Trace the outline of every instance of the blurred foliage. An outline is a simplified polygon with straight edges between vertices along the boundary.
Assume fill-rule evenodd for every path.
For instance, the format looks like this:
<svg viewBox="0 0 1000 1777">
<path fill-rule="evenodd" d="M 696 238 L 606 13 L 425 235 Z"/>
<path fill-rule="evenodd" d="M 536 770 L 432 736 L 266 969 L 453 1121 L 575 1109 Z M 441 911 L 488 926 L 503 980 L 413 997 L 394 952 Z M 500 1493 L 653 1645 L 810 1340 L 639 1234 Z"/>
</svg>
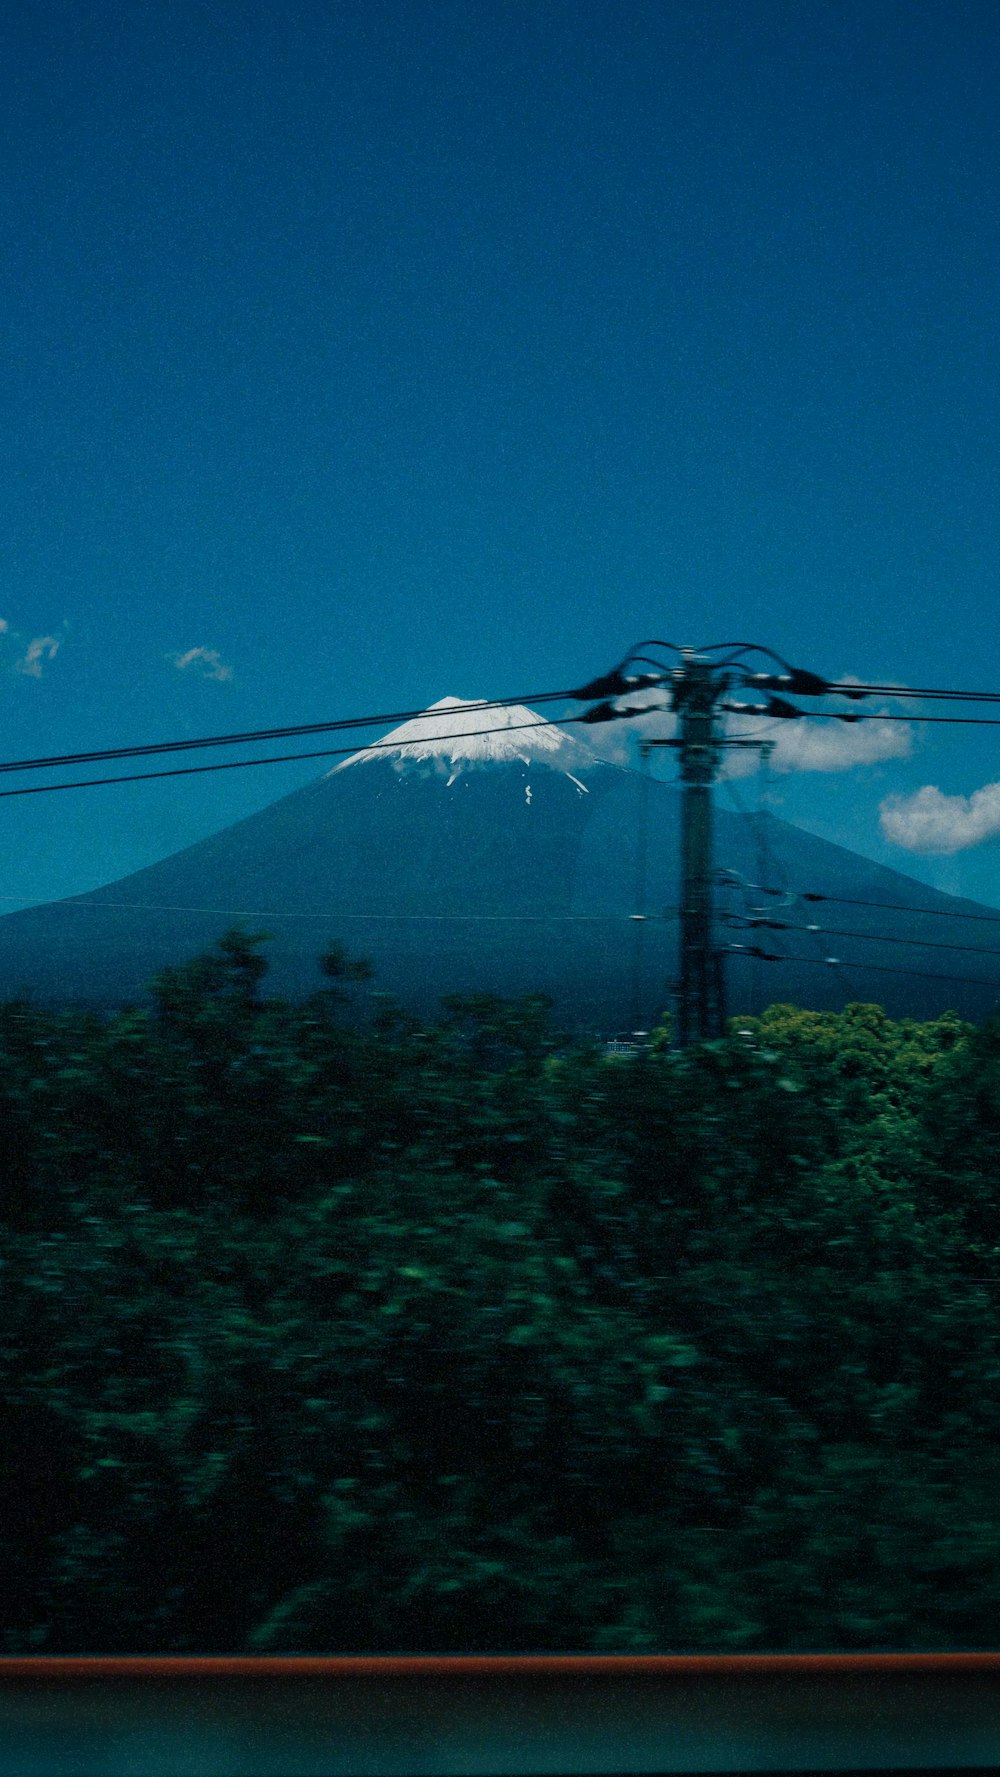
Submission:
<svg viewBox="0 0 1000 1777">
<path fill-rule="evenodd" d="M 154 1008 L 106 1017 L 17 1003 L 0 1007 L 0 1152 L 3 1182 L 0 1315 L 6 1455 L 0 1487 L 2 1652 L 690 1651 L 986 1647 L 995 1644 L 1000 1597 L 999 1024 L 892 1022 L 877 1005 L 823 1015 L 785 1006 L 731 1022 L 726 1039 L 676 1054 L 666 1024 L 647 1051 L 623 1062 L 559 1037 L 544 1000 L 451 999 L 431 1026 L 384 1001 L 368 1024 L 344 1014 L 366 966 L 328 950 L 315 996 L 295 1005 L 265 997 L 264 935 L 233 930 L 210 955 L 159 974 Z"/>
</svg>

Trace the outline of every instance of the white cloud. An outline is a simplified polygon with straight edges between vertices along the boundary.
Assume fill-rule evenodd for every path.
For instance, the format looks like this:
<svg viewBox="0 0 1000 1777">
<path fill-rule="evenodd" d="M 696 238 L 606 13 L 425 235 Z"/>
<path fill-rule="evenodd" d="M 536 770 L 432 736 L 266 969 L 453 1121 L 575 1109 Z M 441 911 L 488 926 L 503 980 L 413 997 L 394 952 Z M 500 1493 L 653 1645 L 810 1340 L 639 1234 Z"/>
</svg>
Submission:
<svg viewBox="0 0 1000 1777">
<path fill-rule="evenodd" d="M 803 720 L 775 718 L 763 724 L 750 718 L 728 717 L 727 731 L 734 734 L 751 732 L 774 743 L 769 769 L 779 773 L 843 771 L 912 755 L 914 732 L 911 723 L 903 720 L 883 721 L 834 722 L 827 716 L 811 722 L 808 702 Z M 757 749 L 733 749 L 725 760 L 721 775 L 729 778 L 750 776 L 759 769 L 763 758 Z M 816 709 L 838 714 L 858 713 L 858 701 L 834 695 L 816 705 Z M 897 715 L 883 700 L 876 709 L 865 703 L 865 715 Z M 838 683 L 862 683 L 855 675 L 841 674 Z M 904 704 L 900 705 L 909 716 L 913 711 Z M 740 694 L 749 701 L 749 691 Z"/>
<path fill-rule="evenodd" d="M 648 709 L 649 713 L 619 721 L 591 725 L 583 724 L 572 730 L 604 760 L 617 765 L 632 766 L 636 763 L 635 741 L 645 739 L 665 739 L 675 736 L 679 719 L 665 707 L 660 693 L 659 701 L 653 702 L 653 694 L 636 693 L 613 700 L 616 707 Z"/>
<path fill-rule="evenodd" d="M 911 756 L 915 734 L 912 724 L 906 720 L 842 722 L 827 719 L 810 721 L 808 704 L 804 719 L 762 719 L 738 714 L 722 715 L 723 733 L 773 742 L 769 768 L 775 773 L 836 772 Z M 678 735 L 678 718 L 664 707 L 662 691 L 622 697 L 615 703 L 633 707 L 646 697 L 651 713 L 625 721 L 580 728 L 581 736 L 604 758 L 616 764 L 633 764 L 636 760 L 630 738 L 666 739 Z M 761 770 L 762 754 L 758 748 L 731 747 L 724 750 L 719 776 L 727 780 L 749 777 Z M 834 713 L 855 713 L 858 702 L 833 695 L 816 707 Z M 730 696 L 741 701 L 758 701 L 759 694 L 752 688 L 733 688 Z M 895 715 L 891 695 L 869 713 Z M 842 674 L 839 683 L 862 683 L 854 675 Z M 898 707 L 910 715 L 913 707 L 900 702 Z"/>
<path fill-rule="evenodd" d="M 59 639 L 51 636 L 42 636 L 31 639 L 24 655 L 16 662 L 15 670 L 24 675 L 41 679 L 43 661 L 51 661 L 59 651 L 60 643 Z M 5 630 L 9 627 L 4 623 Z"/>
<path fill-rule="evenodd" d="M 910 756 L 913 743 L 912 727 L 904 722 L 882 723 L 864 721 L 856 724 L 811 723 L 807 720 L 802 722 L 776 722 L 775 749 L 771 757 L 771 768 L 778 772 L 834 772 Z"/>
<path fill-rule="evenodd" d="M 857 767 L 910 756 L 913 742 L 912 727 L 902 723 L 877 723 L 839 724 L 775 719 L 755 737 L 773 742 L 769 769 L 778 773 L 846 771 Z M 753 775 L 761 768 L 762 754 L 755 748 L 731 748 L 724 757 L 720 777 L 741 778 Z M 731 729 L 733 733 L 750 733 L 745 721 L 741 724 L 733 719 Z"/>
<path fill-rule="evenodd" d="M 757 748 L 742 748 L 730 747 L 723 752 L 718 775 L 721 780 L 741 779 L 752 776 L 760 770 L 763 762 L 763 756 Z"/>
<path fill-rule="evenodd" d="M 221 682 L 231 681 L 233 677 L 233 669 L 223 663 L 218 650 L 201 647 L 193 647 L 182 653 L 174 653 L 167 656 L 179 671 L 196 669 L 200 677 Z"/>
<path fill-rule="evenodd" d="M 0 619 L 0 635 L 8 632 L 10 627 L 9 622 L 5 619 Z"/>
<path fill-rule="evenodd" d="M 1000 834 L 1000 783 L 990 783 L 968 795 L 947 795 L 934 785 L 926 785 L 910 795 L 889 796 L 880 804 L 880 825 L 884 838 L 901 848 L 917 853 L 949 855 L 982 843 Z"/>
</svg>

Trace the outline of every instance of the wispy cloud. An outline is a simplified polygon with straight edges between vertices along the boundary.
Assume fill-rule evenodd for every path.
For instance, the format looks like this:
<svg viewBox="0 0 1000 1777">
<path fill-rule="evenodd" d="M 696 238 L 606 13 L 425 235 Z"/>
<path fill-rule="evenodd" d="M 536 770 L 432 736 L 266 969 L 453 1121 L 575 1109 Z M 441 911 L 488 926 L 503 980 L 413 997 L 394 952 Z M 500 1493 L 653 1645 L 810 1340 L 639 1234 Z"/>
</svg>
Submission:
<svg viewBox="0 0 1000 1777">
<path fill-rule="evenodd" d="M 25 652 L 15 663 L 14 670 L 26 676 L 38 679 L 42 677 L 44 663 L 54 659 L 61 645 L 58 638 L 50 636 L 38 636 L 30 641 Z M 4 621 L 3 630 L 7 631 L 9 627 Z"/>
<path fill-rule="evenodd" d="M 836 772 L 911 756 L 914 735 L 909 724 L 864 722 L 853 724 L 815 723 L 807 721 L 777 721 L 772 724 L 774 747 L 770 762 L 772 771 L 784 773 L 799 772 Z"/>
<path fill-rule="evenodd" d="M 195 671 L 199 677 L 220 682 L 230 682 L 233 677 L 233 669 L 222 661 L 218 650 L 201 647 L 193 647 L 184 652 L 169 654 L 167 657 L 179 671 Z"/>
<path fill-rule="evenodd" d="M 899 700 L 893 710 L 891 695 L 876 706 L 866 701 L 864 714 L 894 716 L 892 721 L 833 722 L 827 718 L 811 721 L 809 700 L 800 705 L 806 712 L 804 719 L 772 719 L 764 723 L 748 718 L 728 717 L 728 733 L 755 733 L 756 737 L 774 742 L 769 769 L 779 773 L 816 772 L 838 772 L 911 756 L 915 734 L 911 721 L 899 719 L 900 708 L 910 717 L 913 708 Z M 723 763 L 723 777 L 747 777 L 759 769 L 762 755 L 755 749 L 733 749 Z M 839 714 L 859 713 L 858 702 L 845 697 L 829 696 L 816 704 L 815 710 Z M 862 683 L 854 674 L 841 674 L 839 683 Z"/>
<path fill-rule="evenodd" d="M 967 795 L 947 795 L 936 786 L 926 785 L 910 795 L 888 796 L 880 805 L 880 826 L 884 837 L 891 843 L 915 853 L 950 855 L 977 845 L 1000 834 L 1000 783 L 990 783 Z"/>
<path fill-rule="evenodd" d="M 656 702 L 651 692 L 646 699 L 641 692 L 615 700 L 623 707 L 648 709 L 648 713 L 622 721 L 596 724 L 583 724 L 570 730 L 609 763 L 628 766 L 635 764 L 635 739 L 667 739 L 677 734 L 678 718 L 664 706 L 662 693 Z"/>
</svg>

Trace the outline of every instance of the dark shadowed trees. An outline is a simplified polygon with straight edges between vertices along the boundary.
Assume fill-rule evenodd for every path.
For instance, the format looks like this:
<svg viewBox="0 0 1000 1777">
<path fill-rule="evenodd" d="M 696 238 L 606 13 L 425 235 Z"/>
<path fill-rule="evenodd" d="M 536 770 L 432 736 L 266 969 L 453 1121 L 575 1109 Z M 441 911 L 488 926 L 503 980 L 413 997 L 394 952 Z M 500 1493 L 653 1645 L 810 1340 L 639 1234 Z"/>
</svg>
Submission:
<svg viewBox="0 0 1000 1777">
<path fill-rule="evenodd" d="M 424 1023 L 382 1001 L 367 1024 L 344 1017 L 358 965 L 328 952 L 316 994 L 293 1004 L 266 997 L 262 934 L 228 933 L 211 954 L 159 974 L 153 1008 L 102 1019 L 11 1004 L 0 1009 L 4 1285 L 0 1308 L 7 1461 L 0 1489 L 0 1646 L 7 1652 L 852 1648 L 989 1646 L 1000 1604 L 1000 1429 L 995 1143 L 1000 1121 L 1000 1043 L 995 1026 L 895 1023 L 872 1005 L 817 1015 L 780 1005 L 698 1050 L 615 1061 L 558 1037 L 538 996 L 519 1003 L 467 995 Z"/>
</svg>

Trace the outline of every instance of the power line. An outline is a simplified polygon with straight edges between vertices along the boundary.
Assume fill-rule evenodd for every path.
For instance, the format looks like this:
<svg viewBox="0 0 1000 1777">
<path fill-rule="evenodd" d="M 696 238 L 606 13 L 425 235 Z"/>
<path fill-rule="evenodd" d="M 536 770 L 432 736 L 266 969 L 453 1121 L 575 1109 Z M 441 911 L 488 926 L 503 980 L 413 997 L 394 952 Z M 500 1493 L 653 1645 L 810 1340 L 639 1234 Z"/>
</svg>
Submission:
<svg viewBox="0 0 1000 1777">
<path fill-rule="evenodd" d="M 845 897 L 806 891 L 793 891 L 768 887 L 758 884 L 747 885 L 756 892 L 775 895 L 793 893 L 796 897 L 813 903 L 823 901 L 835 904 L 868 907 L 918 917 L 928 916 L 1000 924 L 1000 912 L 994 915 L 953 911 L 949 909 L 907 907 L 901 904 Z"/>
<path fill-rule="evenodd" d="M 154 756 L 221 746 L 252 744 L 263 740 L 364 729 L 394 722 L 425 719 L 440 712 L 418 708 L 327 722 L 195 737 L 189 739 L 0 762 L 0 773 L 49 769 L 120 759 Z M 350 747 L 312 751 L 144 773 L 125 774 L 0 792 L 0 796 L 21 795 L 56 789 L 73 789 L 277 763 L 297 762 L 310 758 L 347 756 L 357 749 Z M 875 692 L 897 695 L 928 696 L 1000 703 L 1000 693 L 951 692 L 940 690 L 844 684 L 830 684 L 829 691 L 845 694 Z M 579 696 L 579 691 L 568 690 L 520 694 L 502 699 L 473 701 L 450 707 L 455 716 L 470 710 L 497 710 L 523 703 L 538 704 L 565 701 Z M 930 722 L 963 725 L 1000 725 L 1000 718 L 944 716 L 909 716 L 884 712 L 848 712 L 849 721 Z M 512 725 L 506 729 L 480 729 L 441 737 L 450 740 L 545 725 L 541 722 Z M 802 713 L 804 719 L 845 720 L 845 714 L 811 709 Z M 548 725 L 566 725 L 583 721 L 583 717 L 552 718 Z M 384 743 L 373 743 L 363 751 L 373 751 Z M 420 744 L 415 742 L 392 742 L 393 746 Z"/>
<path fill-rule="evenodd" d="M 979 717 L 937 716 L 919 714 L 895 714 L 888 712 L 839 712 L 824 710 L 754 706 L 724 703 L 720 706 L 723 710 L 739 714 L 753 714 L 768 720 L 802 718 L 808 720 L 833 720 L 850 724 L 865 721 L 1000 726 L 1000 718 Z"/>
<path fill-rule="evenodd" d="M 881 943 L 900 944 L 930 948 L 942 948 L 969 954 L 995 957 L 1000 961 L 1000 950 L 915 938 L 904 938 L 882 934 L 871 934 L 854 931 L 846 931 L 836 928 L 819 928 L 830 936 L 847 936 Z"/>
<path fill-rule="evenodd" d="M 59 900 L 31 903 L 20 910 L 33 912 L 38 908 L 80 908 L 92 911 L 114 910 L 179 912 L 224 917 L 279 920 L 403 922 L 416 921 L 505 922 L 510 921 L 532 923 L 573 922 L 632 923 L 637 916 L 629 914 L 571 914 L 557 913 L 535 914 L 437 914 L 345 912 L 335 909 L 324 912 L 307 913 L 235 909 L 222 907 L 127 902 L 91 901 L 77 896 Z M 643 921 L 677 917 L 678 909 L 664 909 L 659 915 L 642 916 Z M 1 896 L 0 902 L 23 901 L 23 897 Z"/>
<path fill-rule="evenodd" d="M 695 990 L 686 994 L 694 1009 L 680 1033 L 681 1044 L 713 1034 L 711 995 L 705 984 L 711 941 L 705 930 L 702 887 L 711 859 L 710 827 L 696 799 L 716 776 L 718 753 L 729 737 L 719 739 L 713 726 L 716 710 L 775 719 L 807 719 L 810 715 L 843 722 L 874 720 L 894 722 L 928 721 L 942 724 L 1000 726 L 1000 717 L 906 714 L 883 711 L 812 711 L 789 703 L 782 697 L 769 696 L 765 705 L 722 701 L 734 680 L 755 689 L 815 698 L 835 693 L 856 702 L 875 692 L 875 687 L 828 680 L 811 671 L 792 666 L 772 650 L 751 642 L 737 641 L 682 652 L 682 664 L 670 673 L 674 688 L 670 705 L 681 715 L 680 750 L 681 777 L 685 788 L 683 854 L 682 978 L 692 980 Z M 943 981 L 950 980 L 998 991 L 1000 983 L 875 964 L 860 964 L 877 972 Z M 774 962 L 797 962 L 811 966 L 841 966 L 838 958 L 813 959 L 770 955 L 758 945 L 732 946 L 728 950 Z M 783 668 L 782 674 L 748 671 L 746 656 L 763 655 Z M 939 947 L 986 955 L 972 946 L 934 944 Z M 793 927 L 815 940 L 819 933 L 808 927 Z M 887 686 L 883 692 L 892 697 L 900 688 Z M 682 988 L 682 1010 L 691 1011 Z M 988 696 L 985 702 L 1000 703 L 1000 697 Z M 781 930 L 785 922 L 765 922 Z M 918 688 L 904 688 L 912 695 L 920 695 Z"/>
<path fill-rule="evenodd" d="M 665 908 L 653 915 L 617 913 L 597 914 L 546 913 L 538 914 L 478 913 L 474 914 L 372 913 L 333 909 L 311 913 L 180 904 L 98 901 L 68 896 L 60 900 L 30 903 L 25 911 L 39 907 L 84 909 L 92 911 L 162 911 L 235 918 L 329 922 L 348 921 L 379 923 L 563 923 L 655 923 L 677 919 L 680 908 Z M 825 935 L 858 938 L 868 941 L 948 949 L 1000 959 L 1000 950 L 945 943 L 917 938 L 912 939 L 833 928 L 805 927 L 783 924 L 775 929 L 807 933 L 815 937 Z M 752 928 L 761 923 L 749 915 L 729 915 L 726 924 L 738 920 L 740 927 Z M 21 901 L 22 897 L 2 896 L 0 902 Z M 866 968 L 877 966 L 862 961 L 858 966 Z"/>
<path fill-rule="evenodd" d="M 925 697 L 949 701 L 966 701 L 991 703 L 1000 702 L 1000 691 L 982 693 L 963 690 L 956 691 L 937 688 L 868 684 L 857 684 L 849 682 L 830 682 L 828 692 L 855 696 L 860 692 L 864 694 L 883 694 L 901 698 L 912 697 Z"/>
<path fill-rule="evenodd" d="M 994 957 L 1000 960 L 1000 950 L 931 940 L 918 937 L 908 938 L 885 934 L 814 926 L 802 926 L 748 917 L 745 921 L 746 926 L 823 935 L 846 937 L 873 942 L 929 948 L 942 948 L 964 953 Z M 862 963 L 862 967 L 869 965 Z"/>
<path fill-rule="evenodd" d="M 817 681 L 806 688 L 805 681 L 815 677 L 792 668 L 783 662 L 793 682 L 786 683 L 784 688 L 808 695 L 838 694 L 853 700 L 876 694 L 900 698 L 930 698 L 938 700 L 995 703 L 1000 702 L 1000 691 L 979 692 L 961 689 L 955 690 L 939 687 L 927 687 L 854 681 Z M 769 676 L 758 674 L 742 681 L 749 684 L 766 682 Z M 747 650 L 765 652 L 770 650 Z M 731 661 L 721 665 L 735 663 Z"/>
<path fill-rule="evenodd" d="M 762 866 L 763 859 L 768 853 L 766 830 L 762 819 L 764 811 L 758 804 L 757 815 L 757 868 L 761 874 L 769 873 Z M 840 964 L 842 976 L 851 992 L 860 997 L 861 991 L 848 971 Z M 747 896 L 757 886 L 740 881 L 744 897 L 744 906 L 747 907 Z M 805 928 L 810 939 L 817 948 L 822 949 L 818 933 L 810 932 Z M 779 859 L 773 858 L 773 863 L 777 874 L 784 881 L 784 872 Z M 730 798 L 739 807 L 741 799 L 737 797 L 734 786 L 730 782 L 729 786 Z M 793 891 L 789 890 L 786 884 L 782 890 L 772 892 L 783 894 L 786 898 L 791 896 Z M 743 814 L 745 819 L 749 819 L 748 811 L 741 805 L 740 810 Z M 821 955 L 814 959 L 816 962 L 825 963 L 826 959 Z M 775 960 L 766 958 L 762 955 L 758 961 Z M 755 998 L 758 985 L 759 981 L 755 986 Z"/>
<path fill-rule="evenodd" d="M 907 715 L 878 712 L 849 712 L 843 713 L 815 710 L 796 712 L 809 720 L 825 719 L 851 722 L 877 720 L 893 722 L 950 724 L 967 725 L 1000 725 L 1000 718 L 943 716 Z M 761 711 L 765 716 L 771 712 Z"/>
<path fill-rule="evenodd" d="M 738 816 L 742 818 L 745 828 L 751 835 L 756 853 L 756 867 L 760 874 L 771 873 L 766 832 L 762 817 L 764 811 L 761 805 L 759 787 L 757 808 L 752 814 L 736 789 L 734 780 L 727 777 L 722 780 L 725 791 Z M 756 958 L 750 994 L 752 1010 L 756 1012 L 758 998 L 761 1002 L 765 999 L 760 976 L 760 964 L 762 959 Z M 720 886 L 739 886 L 742 891 L 745 913 L 749 914 L 749 886 L 741 876 L 737 881 Z M 769 744 L 764 750 L 764 772 L 766 773 L 768 760 L 771 749 Z"/>
<path fill-rule="evenodd" d="M 761 744 L 754 735 L 716 737 L 716 709 L 775 718 L 903 722 L 918 720 L 949 725 L 1000 725 L 1000 718 L 911 715 L 884 711 L 806 710 L 771 696 L 765 705 L 718 702 L 733 682 L 813 698 L 833 693 L 856 702 L 876 693 L 897 700 L 907 697 L 1000 704 L 1000 693 L 949 693 L 943 689 L 875 686 L 830 681 L 791 665 L 772 650 L 750 642 L 715 644 L 704 650 L 677 649 L 675 644 L 654 639 L 638 643 L 618 666 L 575 690 L 528 693 L 522 697 L 449 704 L 449 715 L 456 719 L 507 709 L 514 704 L 605 699 L 578 715 L 547 720 L 526 709 L 527 722 L 432 735 L 437 744 L 543 727 L 620 719 L 645 713 L 657 705 L 624 708 L 614 701 L 633 691 L 653 687 L 668 694 L 666 706 L 679 717 L 679 737 L 647 744 L 678 747 L 683 799 L 680 1019 L 681 1044 L 713 1034 L 724 1012 L 720 957 L 711 939 L 711 791 L 720 746 Z M 49 770 L 175 754 L 196 749 L 239 746 L 298 736 L 343 733 L 408 721 L 418 726 L 442 711 L 435 708 L 172 741 L 0 763 L 0 772 Z M 358 751 L 354 745 L 156 770 L 0 790 L 1 797 L 151 780 L 312 759 L 345 758 Z M 490 915 L 252 914 L 233 910 L 189 909 L 218 917 L 343 919 L 485 919 Z M 426 744 L 426 730 L 404 740 L 396 733 L 359 750 L 363 758 L 385 750 L 399 754 Z M 862 963 L 877 972 L 996 988 L 1000 983 Z M 728 947 L 771 960 L 840 967 L 839 959 L 768 956 L 758 945 Z M 832 930 L 830 936 L 867 938 L 876 942 L 918 945 L 922 940 Z M 746 661 L 757 654 L 785 669 L 782 675 L 749 672 Z M 932 941 L 927 946 L 988 956 L 1000 954 L 980 947 Z M 675 652 L 682 663 L 671 668 L 638 650 L 652 648 Z M 641 933 L 637 925 L 632 997 L 639 995 Z M 815 943 L 821 928 L 762 921 L 776 928 L 804 932 Z M 636 662 L 655 668 L 654 673 L 627 674 L 625 668 Z M 65 904 L 99 906 L 82 898 Z M 767 870 L 765 856 L 759 855 L 757 869 Z M 529 916 L 547 922 L 553 915 Z M 139 903 L 119 904 L 136 911 Z"/>
<path fill-rule="evenodd" d="M 359 749 L 350 746 L 333 749 L 323 749 L 287 755 L 214 763 L 209 765 L 167 768 L 159 771 L 125 774 L 88 780 L 75 780 L 65 783 L 35 785 L 0 791 L 0 798 L 52 792 L 63 790 L 198 774 L 277 763 L 296 762 L 305 759 L 354 755 Z M 566 725 L 583 721 L 584 717 L 541 719 L 537 722 L 513 724 L 491 729 L 479 729 L 434 736 L 436 740 L 446 741 L 502 733 L 506 734 L 540 726 Z M 426 737 L 416 737 L 410 741 L 388 740 L 372 743 L 360 750 L 367 753 L 379 750 L 398 750 L 403 747 L 426 745 Z"/>
<path fill-rule="evenodd" d="M 1000 923 L 1000 913 L 994 915 L 973 913 L 967 913 L 935 908 L 908 909 L 894 904 L 859 900 L 827 895 L 806 894 L 802 898 L 812 901 L 824 900 L 841 904 L 865 906 L 899 912 L 905 912 L 921 916 L 925 915 L 953 919 L 957 918 L 985 923 Z"/>
<path fill-rule="evenodd" d="M 643 1006 L 649 811 L 649 803 L 651 776 L 649 767 L 650 749 L 644 744 L 641 748 L 641 772 L 639 778 L 639 799 L 634 892 L 634 925 L 631 964 L 631 1028 L 638 1028 L 640 1018 L 644 1018 Z"/>
<path fill-rule="evenodd" d="M 5 762 L 0 763 L 0 772 L 54 768 L 132 757 L 147 756 L 218 746 L 244 744 L 308 734 L 351 730 L 381 726 L 389 723 L 440 717 L 441 710 L 425 708 L 317 723 L 227 734 Z M 498 709 L 524 703 L 539 704 L 572 699 L 573 692 L 541 692 L 489 701 L 471 701 L 449 705 L 448 715 L 456 718 L 474 709 L 478 711 Z"/>
<path fill-rule="evenodd" d="M 974 985 L 995 990 L 1000 996 L 1000 979 L 991 981 L 976 977 L 966 977 L 893 967 L 865 962 L 859 966 L 867 970 L 890 973 L 911 978 L 918 978 Z M 804 958 L 799 956 L 786 956 L 782 957 L 769 957 L 770 961 L 816 966 L 839 967 L 839 959 Z"/>
<path fill-rule="evenodd" d="M 306 734 L 326 734 L 379 727 L 392 721 L 420 721 L 436 713 L 427 709 L 398 709 L 373 716 L 349 716 L 336 721 L 309 721 L 275 729 L 247 729 L 229 734 L 204 734 L 179 741 L 154 741 L 137 746 L 110 746 L 84 752 L 64 753 L 0 762 L 0 771 L 35 771 L 116 759 L 137 759 L 162 753 L 191 752 L 205 746 L 241 746 L 260 741 L 276 741 Z M 929 697 L 1000 705 L 1000 691 L 949 691 L 931 686 L 899 686 L 831 681 L 828 690 L 846 697 L 876 693 L 898 697 Z M 515 697 L 485 698 L 451 706 L 451 715 L 471 710 L 506 709 L 513 704 L 552 704 L 579 697 L 579 688 L 562 691 L 525 691 Z M 927 716 L 920 718 L 859 710 L 850 720 L 863 721 L 959 721 L 994 725 L 999 719 L 986 716 Z M 845 720 L 831 711 L 802 711 L 813 719 Z M 673 643 L 639 643 L 639 647 L 673 647 Z M 664 665 L 651 659 L 647 665 Z"/>
</svg>

